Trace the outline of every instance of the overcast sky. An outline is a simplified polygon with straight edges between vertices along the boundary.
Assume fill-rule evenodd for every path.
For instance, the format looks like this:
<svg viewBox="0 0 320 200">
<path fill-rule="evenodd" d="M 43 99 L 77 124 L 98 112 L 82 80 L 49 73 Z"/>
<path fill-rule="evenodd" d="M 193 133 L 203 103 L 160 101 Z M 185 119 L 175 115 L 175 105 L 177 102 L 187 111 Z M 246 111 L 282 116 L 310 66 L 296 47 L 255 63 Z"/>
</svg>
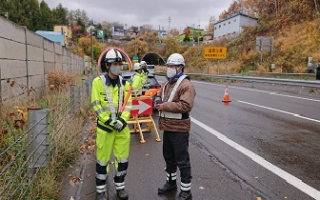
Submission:
<svg viewBox="0 0 320 200">
<path fill-rule="evenodd" d="M 194 25 L 197 29 L 200 21 L 200 28 L 205 28 L 209 22 L 210 16 L 214 16 L 217 20 L 218 17 L 223 11 L 228 9 L 233 0 L 164 0 L 160 1 L 148 0 L 112 0 L 114 1 L 106 0 L 70 0 L 66 1 L 58 0 L 45 0 L 51 9 L 56 7 L 59 3 L 70 10 L 74 10 L 78 9 L 87 11 L 88 17 L 96 23 L 100 23 L 103 21 L 114 22 L 118 22 L 124 25 L 127 24 L 127 27 L 134 26 L 141 26 L 145 24 L 153 25 L 153 29 L 159 29 L 159 24 L 162 30 L 163 28 L 167 30 L 169 26 L 168 18 L 171 18 L 170 28 L 175 28 L 179 31 L 183 31 L 185 27 Z"/>
</svg>

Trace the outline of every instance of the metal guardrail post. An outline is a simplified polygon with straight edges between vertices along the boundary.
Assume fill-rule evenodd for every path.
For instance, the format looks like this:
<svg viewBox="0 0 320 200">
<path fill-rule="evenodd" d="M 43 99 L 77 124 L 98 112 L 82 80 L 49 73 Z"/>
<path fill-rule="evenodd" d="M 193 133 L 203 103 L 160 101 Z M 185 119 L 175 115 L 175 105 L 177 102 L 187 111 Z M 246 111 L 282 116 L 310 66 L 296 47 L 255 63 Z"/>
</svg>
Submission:
<svg viewBox="0 0 320 200">
<path fill-rule="evenodd" d="M 89 97 L 89 80 L 83 79 L 82 80 L 82 93 L 83 97 Z"/>
<path fill-rule="evenodd" d="M 79 113 L 80 109 L 80 90 L 79 86 L 71 86 L 71 88 L 70 93 L 71 91 L 70 99 L 71 97 L 70 101 L 74 103 L 72 104 L 71 108 L 72 107 L 70 111 L 71 111 L 71 114 Z"/>
<path fill-rule="evenodd" d="M 50 111 L 47 109 L 41 109 L 37 108 L 35 109 L 28 109 L 28 127 L 33 127 L 27 136 L 27 143 L 30 144 L 27 149 L 27 153 L 28 157 L 31 156 L 29 167 L 30 169 L 43 167 L 49 165 L 49 151 L 48 138 L 49 134 L 48 127 L 48 115 Z"/>
<path fill-rule="evenodd" d="M 320 80 L 320 66 L 316 68 L 316 80 Z"/>
<path fill-rule="evenodd" d="M 88 81 L 89 92 L 91 95 L 91 92 L 92 84 L 93 80 L 97 77 L 93 75 L 92 77 L 91 75 L 89 81 L 88 79 L 89 83 Z"/>
<path fill-rule="evenodd" d="M 82 82 L 82 91 L 83 97 L 89 97 L 90 93 L 89 95 L 89 80 L 87 80 L 83 79 Z"/>
<path fill-rule="evenodd" d="M 85 85 L 87 98 L 88 97 L 92 96 L 91 95 L 90 91 L 91 87 L 89 86 L 92 84 L 89 84 L 93 81 L 89 80 L 86 80 Z"/>
</svg>

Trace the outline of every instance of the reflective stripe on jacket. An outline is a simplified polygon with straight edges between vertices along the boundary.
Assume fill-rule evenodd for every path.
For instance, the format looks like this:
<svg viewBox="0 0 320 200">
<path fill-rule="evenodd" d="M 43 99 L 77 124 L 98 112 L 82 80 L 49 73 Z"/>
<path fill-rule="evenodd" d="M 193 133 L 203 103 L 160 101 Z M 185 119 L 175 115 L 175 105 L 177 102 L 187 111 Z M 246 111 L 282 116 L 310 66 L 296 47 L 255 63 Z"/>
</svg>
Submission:
<svg viewBox="0 0 320 200">
<path fill-rule="evenodd" d="M 191 110 L 193 106 L 196 93 L 194 87 L 188 78 L 184 78 L 179 85 L 175 89 L 178 79 L 174 79 L 171 83 L 165 82 L 161 88 L 160 92 L 157 96 L 162 96 L 163 105 L 163 109 L 162 114 L 160 112 L 159 125 L 160 130 L 175 132 L 189 132 L 191 125 L 191 121 L 188 114 Z"/>
<path fill-rule="evenodd" d="M 113 128 L 105 125 L 106 121 L 111 118 L 116 118 L 112 120 L 114 120 L 118 117 L 118 113 L 128 91 L 130 86 L 130 83 L 126 81 L 120 81 L 122 77 L 119 77 L 118 83 L 114 88 L 110 83 L 109 76 L 105 74 L 106 80 L 105 84 L 100 77 L 96 77 L 93 81 L 92 86 L 91 101 L 93 108 L 97 114 L 98 123 L 109 128 Z M 130 95 L 127 103 L 123 112 L 122 111 L 121 117 L 126 121 L 129 119 L 132 106 L 132 99 Z M 106 90 L 110 92 L 110 96 L 112 99 L 112 103 L 109 103 Z M 123 94 L 119 94 L 122 86 L 123 90 Z M 115 111 L 115 117 L 111 115 Z M 110 106 L 113 104 L 112 109 Z M 119 99 L 120 96 L 123 99 Z M 122 104 L 119 106 L 119 102 Z"/>
</svg>

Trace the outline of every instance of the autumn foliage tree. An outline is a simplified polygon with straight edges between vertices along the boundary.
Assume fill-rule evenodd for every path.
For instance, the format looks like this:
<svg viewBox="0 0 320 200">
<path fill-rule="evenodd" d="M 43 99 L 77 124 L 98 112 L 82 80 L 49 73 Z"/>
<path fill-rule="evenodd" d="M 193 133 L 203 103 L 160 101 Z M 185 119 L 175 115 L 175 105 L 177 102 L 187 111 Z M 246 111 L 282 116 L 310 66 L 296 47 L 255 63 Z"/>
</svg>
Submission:
<svg viewBox="0 0 320 200">
<path fill-rule="evenodd" d="M 137 56 L 140 58 L 149 51 L 148 43 L 145 41 L 138 39 L 136 39 L 131 41 L 125 45 L 124 44 L 124 49 L 126 52 L 130 57 Z"/>
<path fill-rule="evenodd" d="M 91 58 L 91 38 L 89 37 L 81 37 L 79 40 L 79 48 L 82 49 L 82 52 L 87 55 L 90 55 Z M 92 58 L 96 61 L 98 60 L 100 55 L 102 51 L 102 49 L 97 40 L 94 36 L 93 39 L 93 48 L 94 58 Z"/>
<path fill-rule="evenodd" d="M 165 45 L 166 43 L 164 50 L 165 48 L 165 58 L 167 58 L 173 53 L 181 53 L 182 49 L 179 42 L 176 38 L 172 37 L 167 37 L 165 40 Z"/>
<path fill-rule="evenodd" d="M 190 32 L 191 32 L 189 28 L 185 28 L 187 29 L 184 29 L 185 38 L 182 40 L 185 42 L 190 41 Z"/>
</svg>

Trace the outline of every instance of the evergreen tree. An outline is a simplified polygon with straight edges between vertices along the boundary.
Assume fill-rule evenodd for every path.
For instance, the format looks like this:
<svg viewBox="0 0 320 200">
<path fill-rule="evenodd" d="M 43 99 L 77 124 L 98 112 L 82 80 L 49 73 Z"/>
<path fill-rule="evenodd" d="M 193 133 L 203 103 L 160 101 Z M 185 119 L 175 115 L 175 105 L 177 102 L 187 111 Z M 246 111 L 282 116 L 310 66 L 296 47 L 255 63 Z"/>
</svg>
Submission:
<svg viewBox="0 0 320 200">
<path fill-rule="evenodd" d="M 25 4 L 28 4 L 27 0 L 12 0 L 7 3 L 7 7 L 9 12 L 9 19 L 14 22 L 21 26 L 27 26 L 28 28 L 29 22 L 29 21 L 27 17 L 25 15 L 25 10 L 24 5 L 29 6 Z"/>
<path fill-rule="evenodd" d="M 0 16 L 4 17 L 9 18 L 9 16 L 10 8 L 13 6 L 9 5 L 13 3 L 10 1 L 5 1 L 1 0 L 0 3 Z"/>
<path fill-rule="evenodd" d="M 29 30 L 35 31 L 41 28 L 41 18 L 39 4 L 38 0 L 27 0 L 25 1 L 20 1 L 26 3 L 22 6 L 25 8 L 25 16 L 28 20 L 28 24 L 27 26 Z"/>
<path fill-rule="evenodd" d="M 45 30 L 52 31 L 53 29 L 53 24 L 52 13 L 47 3 L 43 0 L 42 0 L 40 4 L 40 13 L 41 17 L 39 30 Z"/>
<path fill-rule="evenodd" d="M 66 25 L 70 24 L 69 23 L 67 17 L 68 9 L 63 7 L 61 3 L 58 6 L 52 10 L 52 15 L 54 20 L 53 24 Z"/>
</svg>

